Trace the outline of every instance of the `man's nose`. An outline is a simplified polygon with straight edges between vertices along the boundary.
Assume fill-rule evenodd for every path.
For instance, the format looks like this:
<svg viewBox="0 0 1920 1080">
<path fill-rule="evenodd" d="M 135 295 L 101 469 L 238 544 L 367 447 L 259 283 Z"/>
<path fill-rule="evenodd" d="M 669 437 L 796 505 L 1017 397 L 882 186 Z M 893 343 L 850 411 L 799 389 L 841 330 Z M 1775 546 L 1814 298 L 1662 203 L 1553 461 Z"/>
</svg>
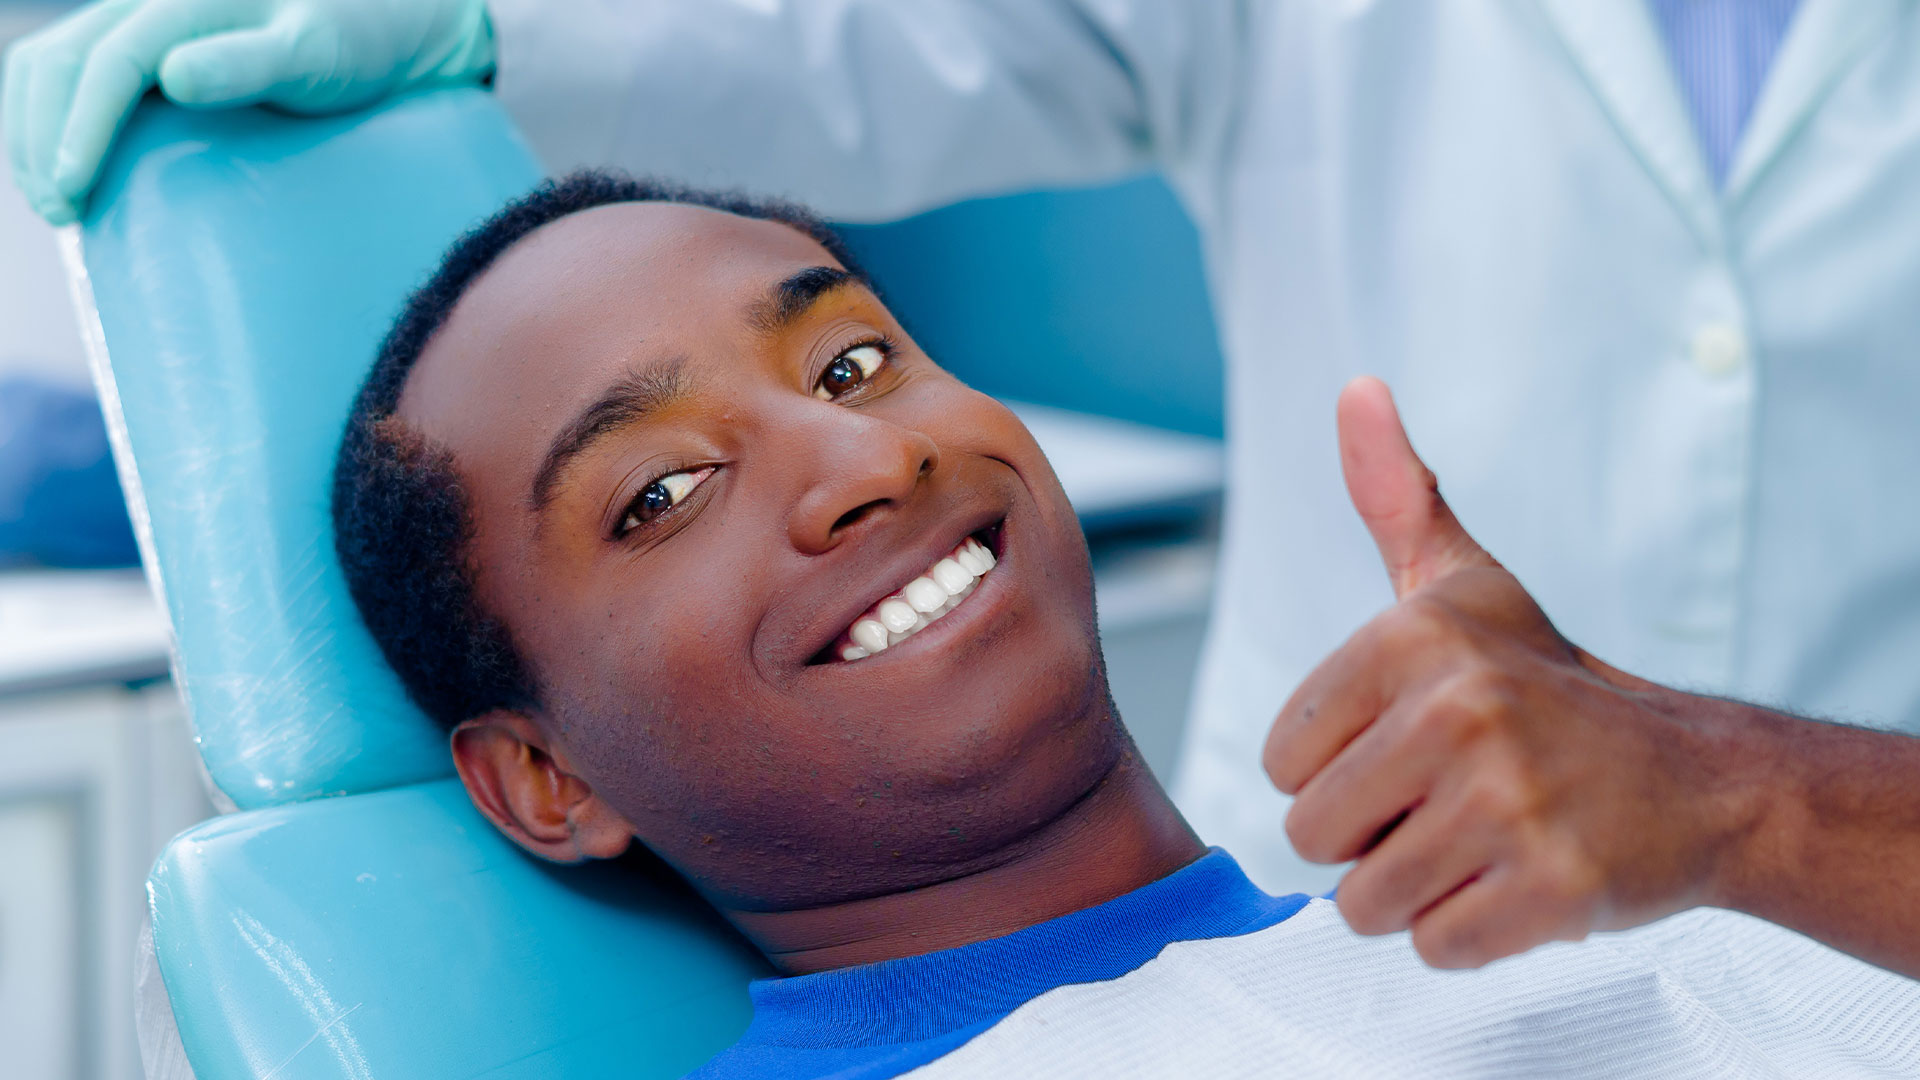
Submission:
<svg viewBox="0 0 1920 1080">
<path fill-rule="evenodd" d="M 815 555 L 829 551 L 863 526 L 882 519 L 911 499 L 921 482 L 939 466 L 939 451 L 933 440 L 924 433 L 860 411 L 842 408 L 832 424 L 812 425 L 792 445 L 792 460 L 806 475 L 789 520 L 790 541 L 801 553 Z"/>
</svg>

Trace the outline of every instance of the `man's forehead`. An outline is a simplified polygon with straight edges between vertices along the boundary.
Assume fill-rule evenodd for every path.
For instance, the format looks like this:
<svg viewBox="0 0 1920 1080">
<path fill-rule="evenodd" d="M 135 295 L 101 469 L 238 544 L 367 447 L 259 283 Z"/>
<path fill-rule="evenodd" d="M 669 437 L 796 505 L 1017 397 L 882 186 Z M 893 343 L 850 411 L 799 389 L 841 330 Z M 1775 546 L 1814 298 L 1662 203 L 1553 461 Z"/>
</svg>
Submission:
<svg viewBox="0 0 1920 1080">
<path fill-rule="evenodd" d="M 789 225 L 686 204 L 646 202 L 613 204 L 582 211 L 539 228 L 504 252 L 462 297 L 411 373 L 397 412 L 437 441 L 459 444 L 482 415 L 511 411 L 530 419 L 592 393 L 621 368 L 698 343 L 752 332 L 752 306 L 772 284 L 801 268 L 835 262 L 819 243 Z"/>
</svg>

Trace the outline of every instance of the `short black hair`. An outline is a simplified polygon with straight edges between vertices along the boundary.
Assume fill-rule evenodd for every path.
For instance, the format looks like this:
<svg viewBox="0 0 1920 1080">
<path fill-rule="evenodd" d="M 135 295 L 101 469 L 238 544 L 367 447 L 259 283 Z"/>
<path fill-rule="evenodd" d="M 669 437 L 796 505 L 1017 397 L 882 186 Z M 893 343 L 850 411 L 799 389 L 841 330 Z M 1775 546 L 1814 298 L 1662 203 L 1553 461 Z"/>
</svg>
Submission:
<svg viewBox="0 0 1920 1080">
<path fill-rule="evenodd" d="M 431 444 L 393 416 L 414 365 L 465 292 L 508 248 L 542 226 L 589 208 L 624 202 L 665 202 L 689 204 L 788 225 L 819 243 L 845 268 L 866 281 L 840 237 L 811 212 L 788 202 L 693 188 L 601 170 L 590 170 L 547 181 L 509 204 L 453 243 L 429 279 L 411 294 L 387 335 L 350 411 L 334 468 L 331 506 L 337 551 L 351 596 L 381 651 L 419 707 L 446 728 L 496 709 L 532 709 L 540 702 L 538 682 L 504 624 L 485 610 L 475 595 L 469 551 L 475 525 L 449 451 Z"/>
</svg>

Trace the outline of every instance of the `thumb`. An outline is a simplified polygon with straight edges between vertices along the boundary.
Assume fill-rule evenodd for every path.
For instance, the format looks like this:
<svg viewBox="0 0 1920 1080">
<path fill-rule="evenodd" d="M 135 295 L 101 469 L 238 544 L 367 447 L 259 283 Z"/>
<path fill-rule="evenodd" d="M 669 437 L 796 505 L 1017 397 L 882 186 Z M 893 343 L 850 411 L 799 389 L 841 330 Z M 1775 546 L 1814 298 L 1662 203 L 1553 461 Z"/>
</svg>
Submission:
<svg viewBox="0 0 1920 1080">
<path fill-rule="evenodd" d="M 1438 491 L 1438 480 L 1413 451 L 1386 383 L 1367 375 L 1352 380 L 1342 391 L 1336 407 L 1342 467 L 1351 501 L 1372 535 L 1399 598 L 1458 570 L 1499 565 L 1462 528 Z"/>
</svg>

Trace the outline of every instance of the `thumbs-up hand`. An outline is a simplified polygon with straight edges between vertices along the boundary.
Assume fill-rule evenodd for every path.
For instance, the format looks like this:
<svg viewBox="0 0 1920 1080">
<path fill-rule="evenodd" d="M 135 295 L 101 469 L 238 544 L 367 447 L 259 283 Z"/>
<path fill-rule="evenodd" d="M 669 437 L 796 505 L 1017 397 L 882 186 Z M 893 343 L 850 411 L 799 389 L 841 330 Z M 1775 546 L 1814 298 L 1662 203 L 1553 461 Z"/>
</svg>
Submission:
<svg viewBox="0 0 1920 1080">
<path fill-rule="evenodd" d="M 1342 464 L 1351 498 L 1379 548 L 1398 599 L 1309 675 L 1282 709 L 1268 738 L 1263 761 L 1275 785 L 1296 799 L 1285 825 L 1298 852 L 1317 862 L 1357 861 L 1338 887 L 1339 910 L 1357 932 L 1376 935 L 1411 928 L 1414 947 L 1434 967 L 1474 967 L 1554 939 L 1577 940 L 1594 930 L 1620 929 L 1714 900 L 1716 863 L 1747 826 L 1743 801 L 1720 795 L 1729 788 L 1715 752 L 1729 730 L 1712 703 L 1645 682 L 1610 668 L 1563 638 L 1517 580 L 1466 534 L 1408 441 L 1384 383 L 1365 377 L 1347 385 L 1338 404 Z"/>
</svg>

